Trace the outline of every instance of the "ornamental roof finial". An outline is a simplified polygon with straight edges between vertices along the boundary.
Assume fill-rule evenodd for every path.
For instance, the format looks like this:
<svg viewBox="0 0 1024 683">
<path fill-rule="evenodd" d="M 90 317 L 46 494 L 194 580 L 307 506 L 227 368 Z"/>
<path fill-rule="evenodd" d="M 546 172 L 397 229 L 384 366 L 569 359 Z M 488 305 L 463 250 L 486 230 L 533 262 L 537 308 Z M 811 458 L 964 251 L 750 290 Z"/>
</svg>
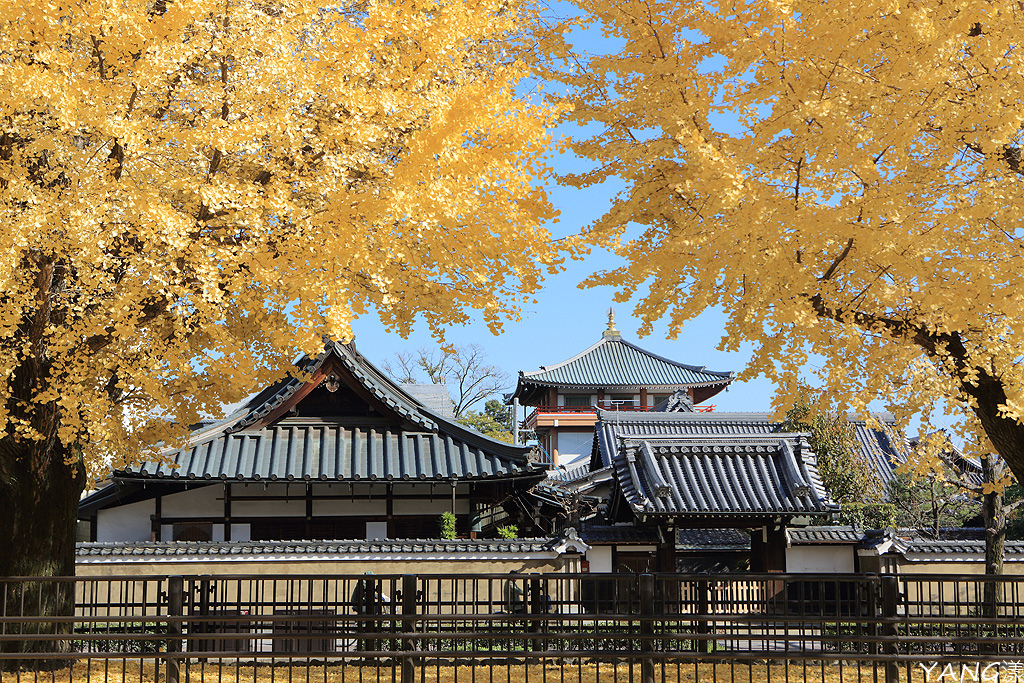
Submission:
<svg viewBox="0 0 1024 683">
<path fill-rule="evenodd" d="M 608 318 L 608 322 L 607 329 L 603 332 L 603 337 L 607 339 L 621 339 L 621 335 L 615 326 L 615 313 L 614 308 L 610 307 L 607 312 Z"/>
</svg>

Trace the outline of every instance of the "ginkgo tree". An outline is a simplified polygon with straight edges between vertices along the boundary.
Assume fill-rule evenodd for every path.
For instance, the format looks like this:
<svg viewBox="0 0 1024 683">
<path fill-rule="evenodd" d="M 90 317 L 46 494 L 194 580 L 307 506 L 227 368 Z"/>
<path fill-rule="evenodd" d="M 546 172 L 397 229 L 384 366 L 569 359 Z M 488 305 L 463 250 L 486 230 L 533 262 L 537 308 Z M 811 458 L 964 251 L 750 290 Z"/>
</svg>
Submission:
<svg viewBox="0 0 1024 683">
<path fill-rule="evenodd" d="M 749 339 L 757 348 L 745 375 L 769 375 L 793 396 L 800 369 L 819 366 L 827 395 L 860 411 L 881 396 L 900 418 L 956 413 L 964 441 L 983 453 L 993 448 L 1018 476 L 1024 476 L 1024 223 L 1023 109 L 1024 63 L 1020 50 L 1021 5 L 1015 0 L 573 0 L 581 17 L 560 30 L 605 31 L 609 54 L 573 53 L 567 42 L 550 41 L 565 68 L 551 67 L 575 106 L 573 151 L 594 165 L 566 181 L 585 188 L 614 178 L 625 185 L 605 215 L 585 230 L 578 249 L 608 245 L 624 258 L 624 265 L 595 274 L 588 284 L 613 285 L 623 300 L 637 293 L 644 332 L 664 318 L 675 336 L 684 322 L 711 305 L 729 315 L 723 347 L 734 350 Z"/>
<path fill-rule="evenodd" d="M 418 315 L 439 335 L 477 309 L 494 331 L 511 315 L 554 262 L 543 223 L 554 214 L 541 187 L 552 106 L 528 101 L 516 89 L 529 70 L 516 56 L 534 12 L 519 0 L 82 0 L 0 0 L 0 458 L 0 575 L 72 574 L 75 507 L 87 478 L 146 455 L 155 444 L 174 444 L 185 428 L 285 371 L 296 350 L 317 353 L 324 334 L 348 340 L 353 317 L 376 312 L 390 329 L 406 333 Z"/>
</svg>

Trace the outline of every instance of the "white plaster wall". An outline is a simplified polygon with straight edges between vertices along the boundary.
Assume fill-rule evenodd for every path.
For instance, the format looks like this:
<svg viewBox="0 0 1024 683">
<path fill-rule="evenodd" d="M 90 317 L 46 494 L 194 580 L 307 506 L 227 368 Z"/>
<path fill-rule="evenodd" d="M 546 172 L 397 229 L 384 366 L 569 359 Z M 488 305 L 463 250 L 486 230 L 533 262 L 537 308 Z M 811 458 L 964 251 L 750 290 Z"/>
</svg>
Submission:
<svg viewBox="0 0 1024 683">
<path fill-rule="evenodd" d="M 794 573 L 854 573 L 854 546 L 850 545 L 843 546 L 794 546 L 786 549 L 786 571 Z"/>
<path fill-rule="evenodd" d="M 223 517 L 224 509 L 224 484 L 212 484 L 168 495 L 162 497 L 161 510 L 162 517 Z"/>
<path fill-rule="evenodd" d="M 613 571 L 612 556 L 612 546 L 593 546 L 586 552 L 586 558 L 590 564 L 590 573 L 610 573 Z"/>
<path fill-rule="evenodd" d="M 593 431 L 581 432 L 574 432 L 558 431 L 558 464 L 568 466 L 589 460 L 591 453 L 594 435 Z"/>
<path fill-rule="evenodd" d="M 387 539 L 387 522 L 372 522 L 366 522 L 366 540 L 382 540 Z"/>
<path fill-rule="evenodd" d="M 231 523 L 231 541 L 251 541 L 251 524 Z"/>
<path fill-rule="evenodd" d="M 127 542 L 134 541 L 150 541 L 152 533 L 151 515 L 155 515 L 155 501 L 151 499 L 126 505 L 100 510 L 97 514 L 97 530 L 96 537 L 98 542 L 121 541 Z"/>
</svg>

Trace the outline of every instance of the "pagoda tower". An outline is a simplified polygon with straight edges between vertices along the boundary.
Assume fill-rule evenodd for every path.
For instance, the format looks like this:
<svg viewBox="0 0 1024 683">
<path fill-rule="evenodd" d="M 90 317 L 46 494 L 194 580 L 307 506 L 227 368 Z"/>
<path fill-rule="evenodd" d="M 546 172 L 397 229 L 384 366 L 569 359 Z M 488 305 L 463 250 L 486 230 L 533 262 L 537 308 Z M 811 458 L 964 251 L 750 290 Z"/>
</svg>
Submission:
<svg viewBox="0 0 1024 683">
<path fill-rule="evenodd" d="M 534 431 L 554 466 L 574 467 L 589 462 L 598 410 L 623 411 L 650 411 L 670 403 L 678 403 L 679 396 L 696 411 L 710 410 L 711 406 L 701 405 L 727 387 L 735 378 L 735 372 L 708 371 L 705 367 L 683 364 L 651 353 L 623 339 L 615 324 L 613 309 L 609 309 L 608 324 L 599 341 L 568 360 L 530 372 L 520 371 L 517 386 L 510 399 L 534 408 L 526 417 L 522 428 Z"/>
</svg>

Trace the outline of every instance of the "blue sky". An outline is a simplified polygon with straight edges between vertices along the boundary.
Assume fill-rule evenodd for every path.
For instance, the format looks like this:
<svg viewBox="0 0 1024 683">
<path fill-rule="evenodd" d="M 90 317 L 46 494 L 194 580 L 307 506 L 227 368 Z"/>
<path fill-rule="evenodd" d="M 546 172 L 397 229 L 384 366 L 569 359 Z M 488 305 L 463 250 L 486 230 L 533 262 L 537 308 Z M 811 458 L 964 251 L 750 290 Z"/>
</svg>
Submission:
<svg viewBox="0 0 1024 683">
<path fill-rule="evenodd" d="M 455 344 L 478 344 L 486 349 L 491 363 L 500 367 L 513 376 L 509 390 L 514 387 L 514 375 L 568 359 L 599 340 L 607 324 L 607 308 L 616 308 L 616 323 L 624 338 L 650 351 L 677 361 L 721 371 L 741 371 L 747 362 L 750 353 L 724 353 L 716 349 L 723 333 L 725 318 L 720 311 L 709 310 L 686 325 L 681 335 L 675 340 L 666 339 L 667 327 L 663 325 L 656 326 L 653 334 L 641 339 L 637 336 L 638 321 L 632 316 L 633 303 L 613 303 L 614 289 L 607 287 L 580 289 L 577 285 L 593 271 L 619 265 L 619 259 L 611 253 L 594 250 L 586 261 L 567 262 L 565 272 L 546 278 L 544 287 L 536 296 L 537 304 L 523 309 L 523 320 L 506 322 L 502 335 L 493 336 L 478 317 L 473 324 L 449 328 L 446 334 L 448 341 Z M 561 213 L 559 222 L 549 227 L 556 236 L 574 233 L 598 217 L 609 205 L 615 188 L 581 190 L 552 186 L 551 199 Z M 378 366 L 396 352 L 437 345 L 424 324 L 407 339 L 386 331 L 372 314 L 355 321 L 356 348 Z M 736 384 L 712 400 L 719 411 L 754 411 L 767 409 L 775 392 L 774 384 L 762 378 Z M 571 157 L 553 160 L 559 171 L 577 164 Z"/>
<path fill-rule="evenodd" d="M 607 322 L 607 308 L 616 308 L 616 323 L 624 338 L 652 352 L 683 363 L 707 367 L 711 370 L 740 372 L 749 360 L 751 346 L 738 353 L 726 353 L 716 350 L 724 330 L 725 317 L 720 311 L 710 310 L 688 323 L 676 340 L 667 340 L 667 326 L 656 325 L 652 334 L 642 339 L 637 337 L 638 321 L 631 315 L 635 302 L 613 303 L 614 288 L 605 287 L 581 289 L 577 285 L 592 272 L 618 266 L 621 262 L 614 254 L 594 250 L 585 261 L 567 262 L 565 271 L 545 280 L 544 288 L 535 296 L 539 303 L 523 309 L 522 321 L 508 321 L 501 335 L 493 336 L 478 316 L 471 325 L 448 328 L 446 338 L 453 344 L 478 344 L 486 349 L 491 363 L 504 369 L 511 376 L 509 390 L 515 387 L 515 374 L 566 360 L 599 340 Z M 549 228 L 555 237 L 573 234 L 602 215 L 619 187 L 591 188 L 584 190 L 552 185 L 549 197 L 561 216 Z M 438 346 L 423 324 L 407 339 L 386 331 L 372 313 L 354 323 L 356 348 L 378 366 L 397 352 Z M 766 411 L 775 393 L 775 386 L 763 377 L 742 384 L 737 383 L 711 400 L 719 411 Z M 578 31 L 571 36 L 575 49 L 593 53 L 618 49 L 618 42 L 592 32 L 584 33 Z M 558 173 L 583 171 L 580 160 L 567 153 L 552 157 L 552 164 Z M 548 6 L 551 12 L 565 14 L 573 10 L 565 4 L 556 2 Z"/>
</svg>

